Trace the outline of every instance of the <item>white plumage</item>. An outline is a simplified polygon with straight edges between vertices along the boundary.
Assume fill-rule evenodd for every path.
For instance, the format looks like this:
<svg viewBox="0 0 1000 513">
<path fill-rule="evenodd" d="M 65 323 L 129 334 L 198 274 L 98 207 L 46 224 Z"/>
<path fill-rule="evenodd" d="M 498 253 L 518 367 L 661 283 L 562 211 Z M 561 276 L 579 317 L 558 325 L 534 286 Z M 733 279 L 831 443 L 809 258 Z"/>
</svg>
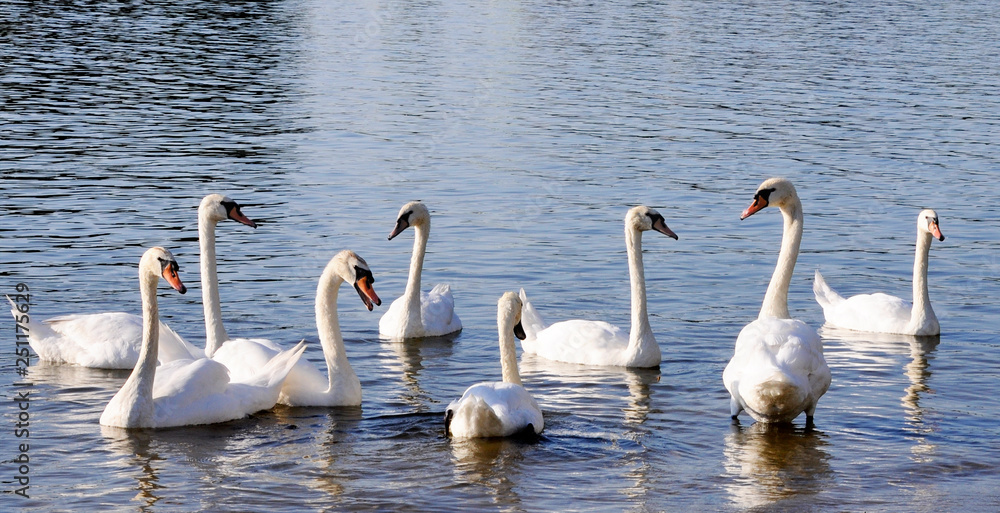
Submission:
<svg viewBox="0 0 1000 513">
<path fill-rule="evenodd" d="M 817 301 L 823 309 L 827 325 L 857 331 L 925 336 L 940 334 L 940 324 L 930 304 L 927 281 L 928 259 L 932 238 L 944 239 L 939 227 L 937 214 L 934 210 L 925 209 L 919 213 L 917 220 L 917 237 L 912 286 L 913 290 L 913 303 L 897 297 L 882 293 L 856 295 L 846 299 L 829 287 L 820 272 L 816 270 L 813 290 Z"/>
<path fill-rule="evenodd" d="M 641 241 L 642 231 L 655 230 L 677 240 L 677 236 L 667 227 L 663 218 L 656 210 L 643 206 L 631 208 L 625 218 L 625 230 L 631 289 L 631 328 L 629 333 L 625 333 L 617 327 L 603 321 L 581 320 L 562 321 L 546 326 L 534 306 L 529 302 L 523 289 L 520 293 L 523 305 L 522 324 L 527 338 L 520 343 L 525 352 L 533 353 L 550 360 L 591 365 L 635 367 L 658 367 L 661 360 L 661 354 L 648 320 L 646 293 Z"/>
<path fill-rule="evenodd" d="M 389 236 L 390 240 L 410 226 L 414 227 L 415 237 L 408 278 L 404 294 L 391 303 L 389 308 L 379 321 L 379 334 L 397 341 L 410 338 L 442 336 L 462 330 L 462 322 L 454 310 L 454 300 L 449 284 L 438 284 L 428 292 L 421 291 L 421 275 L 430 229 L 430 215 L 426 205 L 416 200 L 403 206 L 399 212 L 395 226 Z"/>
</svg>

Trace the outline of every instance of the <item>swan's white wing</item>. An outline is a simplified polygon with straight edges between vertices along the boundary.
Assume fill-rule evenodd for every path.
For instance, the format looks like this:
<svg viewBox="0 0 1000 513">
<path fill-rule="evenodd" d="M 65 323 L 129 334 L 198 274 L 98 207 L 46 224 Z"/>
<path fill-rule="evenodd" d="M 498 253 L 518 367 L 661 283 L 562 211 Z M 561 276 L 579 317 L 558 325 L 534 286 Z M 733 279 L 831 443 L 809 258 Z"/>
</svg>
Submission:
<svg viewBox="0 0 1000 513">
<path fill-rule="evenodd" d="M 540 433 L 544 428 L 543 416 L 535 401 L 522 386 L 510 383 L 494 382 L 492 383 L 480 383 L 469 387 L 460 399 L 451 403 L 448 408 L 453 414 L 450 428 L 452 435 L 458 438 L 479 437 L 510 436 L 522 430 L 531 424 L 535 433 Z"/>
<path fill-rule="evenodd" d="M 425 336 L 440 336 L 462 330 L 462 323 L 454 309 L 454 300 L 449 284 L 437 284 L 429 293 L 421 292 L 421 319 L 424 326 Z"/>
<path fill-rule="evenodd" d="M 533 352 L 547 359 L 571 363 L 614 366 L 623 364 L 624 352 L 628 345 L 628 335 L 616 326 L 603 321 L 569 320 L 555 323 L 539 332 L 534 341 L 521 341 L 525 351 Z"/>
<path fill-rule="evenodd" d="M 726 387 L 734 398 L 734 405 L 746 409 L 755 419 L 765 421 L 790 421 L 804 411 L 811 416 L 816 403 L 830 385 L 830 372 L 823 355 L 822 341 L 814 330 L 800 320 L 766 318 L 757 320 L 745 326 L 738 337 L 734 355 L 724 371 L 723 378 Z"/>
<path fill-rule="evenodd" d="M 521 321 L 522 327 L 528 340 L 532 340 L 536 338 L 538 334 L 546 327 L 544 321 L 531 302 L 529 301 L 523 288 L 521 288 L 519 294 L 522 304 L 522 312 Z"/>
</svg>

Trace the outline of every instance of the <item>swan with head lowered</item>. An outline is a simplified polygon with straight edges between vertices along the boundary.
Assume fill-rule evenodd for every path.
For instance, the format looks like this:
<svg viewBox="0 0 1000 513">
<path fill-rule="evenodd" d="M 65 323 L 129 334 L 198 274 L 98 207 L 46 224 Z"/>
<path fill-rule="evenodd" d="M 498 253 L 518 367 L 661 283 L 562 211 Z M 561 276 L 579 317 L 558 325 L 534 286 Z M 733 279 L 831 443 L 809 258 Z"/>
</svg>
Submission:
<svg viewBox="0 0 1000 513">
<path fill-rule="evenodd" d="M 315 304 L 315 315 L 320 341 L 327 367 L 327 374 L 322 373 L 310 362 L 302 360 L 291 370 L 282 387 L 278 402 L 290 406 L 355 406 L 361 404 L 361 383 L 348 361 L 338 318 L 337 301 L 341 285 L 346 282 L 352 284 L 369 311 L 382 302 L 373 289 L 374 277 L 367 263 L 353 251 L 344 250 L 333 257 L 326 266 L 319 280 Z M 225 342 L 213 359 L 225 363 L 234 377 L 245 378 L 252 376 L 279 352 L 278 348 L 255 340 L 239 339 Z"/>
<path fill-rule="evenodd" d="M 912 285 L 913 291 L 913 304 L 901 298 L 881 293 L 856 295 L 846 299 L 828 286 L 818 269 L 815 273 L 814 288 L 815 298 L 823 309 L 827 325 L 857 331 L 924 336 L 940 335 L 940 326 L 929 299 L 927 278 L 929 249 L 933 238 L 944 241 L 939 225 L 938 216 L 934 210 L 926 209 L 920 212 L 917 218 L 917 236 Z"/>
<path fill-rule="evenodd" d="M 790 422 L 802 412 L 807 414 L 807 424 L 812 422 L 818 400 L 827 390 L 831 382 L 831 374 L 824 357 L 822 341 L 814 329 L 799 320 L 790 318 L 787 303 L 788 290 L 801 243 L 803 219 L 801 202 L 792 183 L 784 178 L 771 178 L 762 183 L 756 191 L 753 203 L 740 215 L 742 220 L 770 205 L 778 206 L 784 219 L 783 235 L 777 264 L 766 292 L 758 319 L 745 326 L 738 336 L 734 355 L 724 370 L 723 381 L 731 396 L 731 414 L 734 420 L 745 409 L 755 420 L 763 422 Z"/>
<path fill-rule="evenodd" d="M 156 288 L 161 276 L 176 290 L 184 294 L 186 290 L 178 275 L 178 265 L 170 252 L 162 247 L 155 247 L 146 251 L 140 261 L 139 271 L 143 326 L 142 343 L 138 363 L 121 388 L 108 403 L 100 418 L 101 425 L 124 428 L 159 428 L 222 422 L 242 418 L 249 414 L 273 407 L 285 377 L 305 349 L 304 344 L 278 355 L 250 379 L 241 382 L 231 381 L 225 366 L 208 358 L 175 360 L 156 367 L 159 345 L 158 310 Z"/>
<path fill-rule="evenodd" d="M 403 206 L 399 212 L 394 229 L 387 238 L 391 240 L 409 227 L 414 227 L 415 237 L 408 278 L 404 294 L 391 303 L 390 307 L 381 318 L 379 324 L 379 333 L 383 336 L 396 340 L 412 338 L 442 336 L 460 331 L 463 324 L 454 310 L 454 300 L 449 284 L 438 284 L 428 292 L 421 291 L 421 275 L 430 229 L 430 215 L 426 206 L 420 201 L 413 201 Z"/>
<path fill-rule="evenodd" d="M 558 322 L 546 327 L 539 314 L 528 300 L 523 288 L 520 295 L 523 305 L 522 322 L 526 336 L 521 344 L 524 352 L 533 353 L 550 360 L 592 365 L 632 367 L 658 367 L 661 360 L 661 354 L 648 320 L 646 290 L 642 254 L 641 240 L 643 231 L 654 230 L 677 240 L 677 235 L 668 228 L 663 217 L 654 209 L 644 206 L 638 206 L 629 210 L 625 218 L 625 235 L 631 287 L 631 329 L 627 335 L 618 328 L 604 321 L 570 320 Z"/>
<path fill-rule="evenodd" d="M 29 343 L 41 360 L 79 365 L 92 368 L 131 369 L 137 364 L 142 342 L 142 316 L 123 312 L 65 315 L 36 322 L 21 313 L 11 301 L 14 319 L 23 324 L 29 336 Z M 256 224 L 242 214 L 240 206 L 230 198 L 212 193 L 204 198 L 199 207 L 199 232 L 202 249 L 202 282 L 216 283 L 213 288 L 202 287 L 206 305 L 211 294 L 218 305 L 218 290 L 215 269 L 215 227 L 218 222 L 228 219 L 256 228 Z M 206 352 L 188 343 L 164 323 L 159 323 L 159 359 L 161 363 L 204 356 Z M 209 357 L 217 349 L 220 329 L 224 340 L 225 334 L 220 322 L 208 332 L 216 336 L 207 338 L 207 348 Z M 206 249 L 210 249 L 211 266 L 206 270 Z"/>
<path fill-rule="evenodd" d="M 518 370 L 514 336 L 524 337 L 521 322 L 522 303 L 514 292 L 505 292 L 499 301 L 497 318 L 502 372 L 502 382 L 483 382 L 469 387 L 461 398 L 450 403 L 446 411 L 445 421 L 446 433 L 455 438 L 470 438 L 503 437 L 517 435 L 539 435 L 545 427 L 542 412 L 530 394 L 523 388 Z"/>
</svg>

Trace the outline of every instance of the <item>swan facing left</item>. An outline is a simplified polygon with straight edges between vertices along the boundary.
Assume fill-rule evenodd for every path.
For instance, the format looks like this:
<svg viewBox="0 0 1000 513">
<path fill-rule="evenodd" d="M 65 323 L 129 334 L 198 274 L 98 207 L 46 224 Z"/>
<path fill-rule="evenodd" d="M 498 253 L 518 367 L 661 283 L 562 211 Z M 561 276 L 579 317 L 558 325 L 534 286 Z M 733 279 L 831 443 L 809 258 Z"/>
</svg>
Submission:
<svg viewBox="0 0 1000 513">
<path fill-rule="evenodd" d="M 469 387 L 461 398 L 450 403 L 446 411 L 445 422 L 446 432 L 454 438 L 483 438 L 521 435 L 536 436 L 545 428 L 542 413 L 535 401 L 522 385 L 518 369 L 514 337 L 523 338 L 524 334 L 521 322 L 522 303 L 515 293 L 507 292 L 499 299 L 497 317 L 502 375 L 502 382 L 483 382 Z"/>
<path fill-rule="evenodd" d="M 731 414 L 734 421 L 740 412 L 745 410 L 756 420 L 762 422 L 790 422 L 804 411 L 807 416 L 807 423 L 812 423 L 818 400 L 827 390 L 831 382 L 831 372 L 824 358 L 822 341 L 816 331 L 800 320 L 792 319 L 788 311 L 787 296 L 801 241 L 803 220 L 802 204 L 792 183 L 784 178 L 772 178 L 763 182 L 756 191 L 753 203 L 740 216 L 741 221 L 770 205 L 779 207 L 784 220 L 782 241 L 777 264 L 766 292 L 758 319 L 745 326 L 737 338 L 734 354 L 723 373 L 723 381 L 731 396 Z"/>
<path fill-rule="evenodd" d="M 101 425 L 124 428 L 158 428 L 217 423 L 242 418 L 246 415 L 273 407 L 285 377 L 305 349 L 304 343 L 278 355 L 252 378 L 242 382 L 230 382 L 227 369 L 222 364 L 206 358 L 172 361 L 157 367 L 157 355 L 159 347 L 158 310 L 156 287 L 161 277 L 182 294 L 187 291 L 178 275 L 179 267 L 172 254 L 162 247 L 154 247 L 144 252 L 139 265 L 139 282 L 142 301 L 142 343 L 138 363 L 119 391 L 110 400 L 100 418 Z"/>
</svg>

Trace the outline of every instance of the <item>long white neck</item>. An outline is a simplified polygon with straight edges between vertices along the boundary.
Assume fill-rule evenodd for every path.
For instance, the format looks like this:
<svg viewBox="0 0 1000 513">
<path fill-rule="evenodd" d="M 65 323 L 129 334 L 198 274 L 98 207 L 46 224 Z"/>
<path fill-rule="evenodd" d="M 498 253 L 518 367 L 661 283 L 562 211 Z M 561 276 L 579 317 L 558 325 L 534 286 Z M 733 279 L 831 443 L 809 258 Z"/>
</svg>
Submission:
<svg viewBox="0 0 1000 513">
<path fill-rule="evenodd" d="M 628 226 L 625 231 L 630 280 L 631 296 L 631 323 L 629 341 L 627 352 L 631 355 L 650 353 L 650 359 L 655 350 L 655 355 L 659 356 L 659 347 L 656 343 L 648 318 L 646 290 L 642 254 L 642 232 Z"/>
<path fill-rule="evenodd" d="M 791 318 L 788 309 L 787 300 L 789 287 L 799 251 L 802 236 L 803 222 L 803 216 L 801 203 L 798 198 L 794 198 L 780 207 L 783 218 L 783 230 L 782 241 L 777 263 L 765 296 L 758 318 L 774 317 L 784 319 Z"/>
<path fill-rule="evenodd" d="M 499 314 L 504 317 L 498 319 L 499 335 L 499 343 L 501 359 L 502 375 L 503 382 L 521 385 L 522 383 L 519 373 L 513 332 L 514 326 L 512 313 L 507 312 Z"/>
<path fill-rule="evenodd" d="M 406 312 L 408 326 L 422 326 L 420 298 L 421 278 L 422 269 L 430 228 L 429 221 L 413 226 L 415 234 L 408 279 L 404 295 L 404 312 Z"/>
<path fill-rule="evenodd" d="M 218 349 L 229 337 L 224 327 L 222 319 L 217 270 L 215 232 L 216 222 L 203 215 L 199 215 L 199 222 L 200 266 L 203 306 L 206 330 L 206 343 L 205 352 L 207 357 L 211 358 Z"/>
<path fill-rule="evenodd" d="M 327 365 L 330 386 L 327 391 L 331 392 L 336 388 L 335 381 L 339 382 L 350 381 L 355 382 L 359 381 L 348 361 L 339 324 L 337 301 L 340 287 L 344 281 L 334 270 L 332 263 L 324 270 L 318 285 L 315 306 L 316 321 L 321 345 Z"/>
<path fill-rule="evenodd" d="M 913 305 L 911 313 L 911 322 L 920 324 L 929 319 L 936 319 L 930 303 L 927 279 L 928 269 L 929 251 L 932 241 L 932 235 L 922 231 L 918 231 L 916 246 L 912 285 L 913 289 Z"/>
<path fill-rule="evenodd" d="M 154 414 L 152 393 L 158 357 L 158 346 L 159 326 L 156 290 L 159 278 L 156 274 L 142 274 L 140 280 L 140 292 L 142 300 L 142 315 L 143 321 L 142 344 L 135 368 L 114 398 L 124 402 L 118 406 L 125 409 L 125 424 L 129 427 L 151 426 Z"/>
</svg>

